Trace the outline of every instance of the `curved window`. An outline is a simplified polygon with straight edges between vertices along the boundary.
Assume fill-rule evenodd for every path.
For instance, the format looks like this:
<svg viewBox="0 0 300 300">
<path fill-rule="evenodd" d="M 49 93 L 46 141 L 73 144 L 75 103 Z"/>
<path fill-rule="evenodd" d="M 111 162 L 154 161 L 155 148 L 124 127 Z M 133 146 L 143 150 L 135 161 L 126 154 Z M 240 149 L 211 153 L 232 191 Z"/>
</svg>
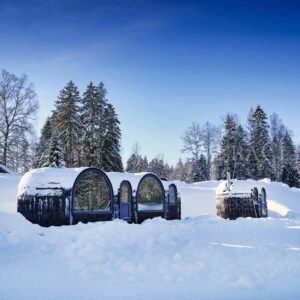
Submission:
<svg viewBox="0 0 300 300">
<path fill-rule="evenodd" d="M 169 204 L 174 205 L 176 204 L 177 200 L 177 194 L 176 187 L 174 185 L 170 185 L 169 188 Z"/>
<path fill-rule="evenodd" d="M 105 177 L 101 173 L 93 171 L 88 171 L 81 176 L 78 181 L 75 187 L 74 196 L 74 202 L 73 211 L 110 211 L 110 206 L 111 198 L 110 187 Z"/>
<path fill-rule="evenodd" d="M 141 210 L 163 210 L 164 194 L 164 189 L 163 189 L 161 184 L 157 178 L 153 176 L 145 176 L 141 181 L 138 188 L 138 209 Z"/>
</svg>

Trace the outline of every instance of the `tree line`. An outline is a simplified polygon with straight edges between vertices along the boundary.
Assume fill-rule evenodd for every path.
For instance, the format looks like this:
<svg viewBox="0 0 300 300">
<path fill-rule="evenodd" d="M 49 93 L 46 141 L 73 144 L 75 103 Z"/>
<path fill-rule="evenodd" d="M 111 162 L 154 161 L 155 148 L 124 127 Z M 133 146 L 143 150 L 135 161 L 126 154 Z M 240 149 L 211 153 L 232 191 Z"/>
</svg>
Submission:
<svg viewBox="0 0 300 300">
<path fill-rule="evenodd" d="M 299 187 L 300 157 L 300 146 L 296 152 L 296 147 L 293 141 L 291 132 L 283 123 L 277 114 L 272 114 L 269 118 L 261 106 L 258 105 L 255 109 L 250 110 L 246 126 L 242 126 L 239 121 L 237 115 L 228 113 L 225 117 L 222 126 L 217 126 L 207 122 L 203 125 L 193 122 L 190 127 L 186 130 L 182 136 L 182 152 L 189 155 L 185 162 L 181 157 L 178 162 L 174 167 L 167 164 L 161 155 L 151 160 L 149 164 L 146 156 L 143 157 L 134 150 L 127 162 L 126 171 L 133 172 L 152 171 L 162 176 L 170 179 L 191 182 L 203 181 L 212 179 L 217 180 L 226 179 L 228 171 L 233 179 L 253 179 L 257 180 L 267 178 L 285 183 L 292 187 Z"/>
<path fill-rule="evenodd" d="M 34 166 L 35 168 L 52 166 L 57 167 L 71 167 L 92 166 L 100 168 L 106 171 L 123 171 L 123 166 L 120 151 L 121 132 L 119 119 L 112 104 L 109 103 L 106 97 L 107 91 L 102 81 L 97 86 L 90 82 L 82 96 L 74 82 L 69 81 L 67 85 L 61 90 L 55 104 L 55 108 L 46 121 L 41 131 L 40 139 L 36 147 L 36 152 Z"/>
<path fill-rule="evenodd" d="M 0 163 L 4 164 L 21 174 L 33 168 L 46 167 L 69 167 L 92 166 L 99 167 L 106 171 L 124 171 L 120 151 L 121 132 L 119 119 L 114 107 L 107 99 L 107 91 L 102 81 L 96 85 L 90 81 L 82 96 L 74 82 L 70 81 L 60 92 L 55 103 L 54 109 L 46 121 L 41 131 L 40 138 L 36 138 L 34 122 L 36 113 L 39 105 L 33 85 L 29 83 L 26 75 L 16 76 L 2 69 L 0 77 Z M 278 114 L 267 115 L 261 106 L 251 109 L 245 127 L 240 123 L 237 115 L 229 113 L 225 116 L 221 127 L 207 122 L 202 125 L 196 122 L 192 123 L 182 135 L 182 153 L 187 157 L 184 161 L 181 157 L 175 167 L 166 163 L 162 153 L 149 161 L 147 157 L 140 154 L 137 144 L 126 163 L 126 172 L 133 172 L 151 171 L 161 177 L 189 182 L 195 182 L 213 179 L 225 179 L 228 171 L 232 178 L 243 179 L 259 179 L 268 178 L 286 183 L 293 187 L 299 187 L 300 155 L 300 147 L 297 152 L 291 132 L 283 123 Z"/>
<path fill-rule="evenodd" d="M 61 90 L 55 102 L 55 107 L 42 128 L 40 138 L 36 139 L 35 124 L 35 118 L 39 103 L 33 85 L 29 83 L 26 75 L 16 76 L 2 69 L 0 77 L 0 162 L 18 173 L 22 174 L 33 168 L 52 166 L 53 167 L 70 167 L 93 166 L 101 168 L 107 171 L 123 171 L 123 166 L 120 151 L 121 132 L 119 119 L 114 107 L 107 99 L 107 91 L 102 81 L 97 85 L 90 82 L 82 96 L 75 83 L 71 81 Z"/>
</svg>

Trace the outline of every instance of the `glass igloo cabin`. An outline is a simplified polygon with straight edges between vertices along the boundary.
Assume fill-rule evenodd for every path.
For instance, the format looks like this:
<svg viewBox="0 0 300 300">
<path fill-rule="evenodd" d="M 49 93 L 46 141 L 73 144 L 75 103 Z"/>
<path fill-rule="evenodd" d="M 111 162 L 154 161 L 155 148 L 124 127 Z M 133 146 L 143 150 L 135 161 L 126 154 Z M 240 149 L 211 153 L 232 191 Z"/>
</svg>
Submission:
<svg viewBox="0 0 300 300">
<path fill-rule="evenodd" d="M 162 180 L 153 173 L 122 173 L 110 172 L 106 173 L 97 168 L 53 168 L 42 168 L 33 170 L 25 174 L 21 179 L 18 190 L 18 211 L 25 216 L 28 220 L 41 226 L 62 225 L 100 221 L 106 221 L 114 219 L 122 219 L 128 222 L 140 223 L 149 218 L 160 217 L 170 220 L 181 218 L 181 204 L 176 185 L 174 183 Z"/>
</svg>

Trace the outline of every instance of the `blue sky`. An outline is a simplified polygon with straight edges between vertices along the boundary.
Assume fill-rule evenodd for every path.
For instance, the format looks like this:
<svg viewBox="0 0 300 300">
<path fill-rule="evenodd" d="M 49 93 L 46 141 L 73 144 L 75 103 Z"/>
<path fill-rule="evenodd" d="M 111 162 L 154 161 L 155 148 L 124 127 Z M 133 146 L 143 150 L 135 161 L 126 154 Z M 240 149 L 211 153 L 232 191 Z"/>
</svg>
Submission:
<svg viewBox="0 0 300 300">
<path fill-rule="evenodd" d="M 122 142 L 122 156 L 127 159 L 134 143 L 138 141 L 141 147 L 141 152 L 151 158 L 162 152 L 168 162 L 175 163 L 181 154 L 182 143 L 180 137 L 186 128 L 194 121 L 204 124 L 207 120 L 220 125 L 222 116 L 229 112 L 238 113 L 243 124 L 251 106 L 261 104 L 268 114 L 277 112 L 294 134 L 295 143 L 300 144 L 300 2 L 294 1 L 119 1 L 77 1 L 73 0 L 15 1 L 0 0 L 0 67 L 16 74 L 26 73 L 34 84 L 40 100 L 40 110 L 38 114 L 37 126 L 41 127 L 47 115 L 49 115 L 59 91 L 71 78 L 83 92 L 89 81 L 105 83 L 109 93 L 107 98 L 115 106 L 120 118 L 123 137 Z"/>
</svg>

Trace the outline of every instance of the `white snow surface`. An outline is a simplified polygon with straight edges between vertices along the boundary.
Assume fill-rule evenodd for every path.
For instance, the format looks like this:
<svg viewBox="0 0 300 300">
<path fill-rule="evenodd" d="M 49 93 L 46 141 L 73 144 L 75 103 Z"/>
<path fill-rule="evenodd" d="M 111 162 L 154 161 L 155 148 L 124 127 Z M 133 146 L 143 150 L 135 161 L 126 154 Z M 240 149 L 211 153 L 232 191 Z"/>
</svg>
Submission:
<svg viewBox="0 0 300 300">
<path fill-rule="evenodd" d="M 49 194 L 50 190 L 47 190 L 48 187 L 53 189 L 54 188 L 58 188 L 71 189 L 77 177 L 82 171 L 87 168 L 61 168 L 46 167 L 38 169 L 34 169 L 24 174 L 20 181 L 18 188 L 18 195 L 20 196 L 24 193 L 31 194 L 35 194 L 37 188 L 46 188 L 37 192 L 41 195 L 42 194 L 46 195 Z M 53 191 L 50 192 L 53 193 Z"/>
<path fill-rule="evenodd" d="M 20 176 L 14 174 L 4 173 L 0 173 L 0 211 L 5 212 L 16 212 L 17 210 L 17 192 L 18 184 L 20 180 Z"/>
<path fill-rule="evenodd" d="M 213 181 L 190 184 L 176 182 L 181 195 L 183 220 L 169 221 L 159 218 L 145 221 L 142 225 L 128 224 L 121 220 L 45 228 L 30 223 L 21 215 L 15 212 L 16 206 L 18 177 L 7 174 L 0 174 L 0 235 L 0 299 L 122 299 L 289 299 L 299 299 L 300 263 L 300 190 L 290 188 L 283 184 L 271 182 L 267 180 L 240 182 L 236 185 L 266 187 L 269 208 L 271 217 L 262 219 L 240 218 L 234 221 L 225 220 L 215 216 L 215 197 L 219 182 Z"/>
</svg>

